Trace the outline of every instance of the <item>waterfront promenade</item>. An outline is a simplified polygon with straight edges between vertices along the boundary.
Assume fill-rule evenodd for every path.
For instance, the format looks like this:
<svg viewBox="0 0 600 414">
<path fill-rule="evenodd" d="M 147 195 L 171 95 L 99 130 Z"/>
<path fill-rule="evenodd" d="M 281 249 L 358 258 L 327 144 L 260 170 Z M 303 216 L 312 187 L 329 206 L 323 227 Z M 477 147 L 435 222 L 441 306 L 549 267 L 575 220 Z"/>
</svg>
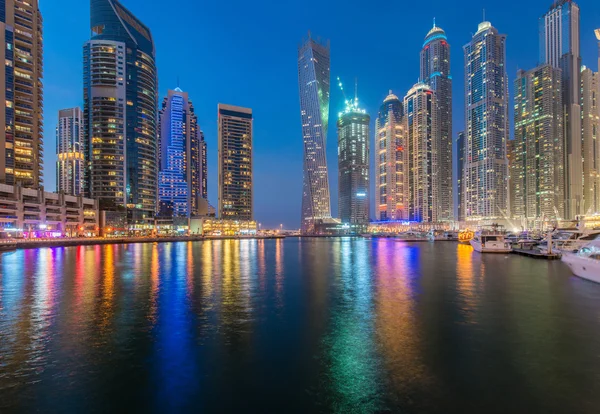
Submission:
<svg viewBox="0 0 600 414">
<path fill-rule="evenodd" d="M 258 239 L 279 239 L 286 236 L 276 235 L 228 236 L 206 236 L 193 235 L 189 236 L 171 236 L 149 237 L 111 237 L 79 238 L 36 239 L 17 239 L 13 240 L 16 249 L 32 249 L 50 247 L 64 247 L 81 246 L 100 245 L 123 244 L 156 243 L 181 242 L 213 240 L 226 240 L 233 239 L 237 240 Z"/>
</svg>

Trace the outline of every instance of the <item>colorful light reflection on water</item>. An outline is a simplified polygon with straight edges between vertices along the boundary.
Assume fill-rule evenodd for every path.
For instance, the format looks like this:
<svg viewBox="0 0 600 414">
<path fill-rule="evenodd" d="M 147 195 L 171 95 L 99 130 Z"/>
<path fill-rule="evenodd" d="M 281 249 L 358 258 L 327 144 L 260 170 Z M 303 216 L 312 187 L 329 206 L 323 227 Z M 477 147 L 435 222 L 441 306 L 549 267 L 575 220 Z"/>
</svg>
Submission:
<svg viewBox="0 0 600 414">
<path fill-rule="evenodd" d="M 346 238 L 338 239 L 231 241 L 62 248 L 19 251 L 0 255 L 0 411 L 85 412 L 128 411 L 283 412 L 409 412 L 429 413 L 466 412 L 597 412 L 600 396 L 600 286 L 572 277 L 562 264 L 502 255 L 480 256 L 467 246 L 450 243 L 404 243 Z"/>
</svg>

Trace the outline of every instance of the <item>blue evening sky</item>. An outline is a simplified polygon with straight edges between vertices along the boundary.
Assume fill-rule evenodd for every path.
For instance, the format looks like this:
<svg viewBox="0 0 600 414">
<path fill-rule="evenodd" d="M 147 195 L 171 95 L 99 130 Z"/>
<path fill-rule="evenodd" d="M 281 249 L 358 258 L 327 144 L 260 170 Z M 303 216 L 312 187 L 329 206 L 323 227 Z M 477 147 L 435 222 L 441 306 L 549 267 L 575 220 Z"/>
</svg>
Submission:
<svg viewBox="0 0 600 414">
<path fill-rule="evenodd" d="M 122 4 L 140 18 L 152 31 L 156 46 L 161 102 L 168 89 L 176 88 L 178 76 L 182 90 L 189 92 L 208 142 L 209 160 L 209 199 L 213 205 L 217 205 L 217 103 L 224 103 L 250 107 L 254 109 L 254 171 L 255 217 L 265 228 L 283 225 L 289 228 L 299 228 L 302 184 L 302 145 L 297 78 L 297 46 L 309 30 L 316 36 L 331 39 L 331 120 L 335 121 L 344 101 L 334 79 L 339 75 L 350 91 L 357 76 L 360 102 L 371 115 L 373 122 L 380 104 L 390 88 L 401 98 L 419 78 L 419 53 L 425 36 L 432 26 L 432 18 L 446 31 L 452 50 L 454 106 L 454 137 L 464 124 L 463 45 L 467 43 L 482 19 L 482 9 L 486 8 L 486 18 L 503 33 L 507 34 L 507 69 L 511 86 L 518 68 L 530 69 L 538 63 L 538 18 L 550 7 L 550 0 L 509 1 L 437 0 L 419 2 L 393 1 L 294 1 L 286 0 L 274 1 L 122 0 Z M 45 148 L 45 182 L 48 191 L 55 191 L 55 131 L 58 109 L 82 105 L 82 46 L 89 37 L 89 2 L 85 0 L 40 0 L 44 20 Z M 597 46 L 593 31 L 600 26 L 600 3 L 596 0 L 580 0 L 582 57 L 585 64 L 597 71 Z M 333 214 L 337 216 L 337 142 L 335 122 L 329 122 L 328 157 Z"/>
</svg>

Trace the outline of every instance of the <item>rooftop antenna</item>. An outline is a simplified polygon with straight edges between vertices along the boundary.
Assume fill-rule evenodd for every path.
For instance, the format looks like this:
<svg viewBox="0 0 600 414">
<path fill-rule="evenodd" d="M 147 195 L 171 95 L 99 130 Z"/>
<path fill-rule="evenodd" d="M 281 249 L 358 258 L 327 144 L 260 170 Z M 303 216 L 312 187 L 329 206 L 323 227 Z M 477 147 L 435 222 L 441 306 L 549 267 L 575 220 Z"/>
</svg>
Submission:
<svg viewBox="0 0 600 414">
<path fill-rule="evenodd" d="M 483 8 L 483 22 L 487 21 L 486 20 L 485 13 L 485 8 Z"/>
<path fill-rule="evenodd" d="M 178 74 L 177 77 L 177 88 L 180 88 L 180 79 Z"/>
<path fill-rule="evenodd" d="M 357 92 L 358 88 L 358 84 L 357 77 L 355 77 L 355 102 L 358 102 L 358 94 Z"/>
<path fill-rule="evenodd" d="M 436 28 L 436 19 L 434 16 L 433 21 L 433 28 Z"/>
</svg>

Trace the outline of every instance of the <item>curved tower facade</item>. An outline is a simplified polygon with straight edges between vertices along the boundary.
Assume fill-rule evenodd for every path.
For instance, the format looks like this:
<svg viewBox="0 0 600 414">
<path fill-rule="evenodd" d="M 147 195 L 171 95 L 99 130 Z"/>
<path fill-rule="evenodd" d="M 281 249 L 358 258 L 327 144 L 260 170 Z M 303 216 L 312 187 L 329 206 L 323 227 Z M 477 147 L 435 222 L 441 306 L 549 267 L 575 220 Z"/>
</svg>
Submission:
<svg viewBox="0 0 600 414">
<path fill-rule="evenodd" d="M 99 199 L 103 208 L 127 207 L 129 224 L 140 229 L 151 224 L 156 210 L 157 190 L 157 79 L 154 43 L 149 29 L 117 0 L 91 0 L 91 23 L 92 37 L 84 47 L 84 105 L 86 160 L 86 191 L 89 196 Z"/>
<path fill-rule="evenodd" d="M 405 114 L 404 119 L 404 128 L 407 157 L 407 172 L 405 176 L 405 187 L 408 191 L 408 220 L 419 222 L 438 222 L 439 201 L 438 193 L 439 187 L 439 152 L 437 146 L 439 142 L 439 130 L 437 126 L 437 109 L 434 91 L 431 87 L 423 83 L 417 83 L 409 91 L 404 99 Z"/>
<path fill-rule="evenodd" d="M 301 227 L 303 234 L 309 234 L 314 232 L 316 221 L 331 219 L 330 197 L 326 151 L 326 146 L 329 115 L 330 83 L 330 43 L 322 44 L 312 39 L 309 34 L 308 40 L 300 46 L 298 53 L 298 73 L 304 154 L 302 210 Z"/>
<path fill-rule="evenodd" d="M 404 185 L 405 163 L 405 147 L 402 122 L 403 118 L 403 105 L 398 97 L 389 90 L 389 94 L 385 99 L 380 109 L 376 120 L 375 139 L 376 180 L 375 184 L 376 214 L 376 221 L 394 221 L 408 218 L 406 196 Z"/>
<path fill-rule="evenodd" d="M 438 167 L 438 195 L 436 216 L 438 221 L 453 221 L 453 184 L 452 119 L 452 77 L 450 71 L 450 47 L 444 30 L 434 24 L 426 37 L 421 52 L 420 65 L 421 69 L 420 73 L 421 81 L 430 86 L 435 94 L 435 106 L 437 122 L 436 126 Z"/>
</svg>

